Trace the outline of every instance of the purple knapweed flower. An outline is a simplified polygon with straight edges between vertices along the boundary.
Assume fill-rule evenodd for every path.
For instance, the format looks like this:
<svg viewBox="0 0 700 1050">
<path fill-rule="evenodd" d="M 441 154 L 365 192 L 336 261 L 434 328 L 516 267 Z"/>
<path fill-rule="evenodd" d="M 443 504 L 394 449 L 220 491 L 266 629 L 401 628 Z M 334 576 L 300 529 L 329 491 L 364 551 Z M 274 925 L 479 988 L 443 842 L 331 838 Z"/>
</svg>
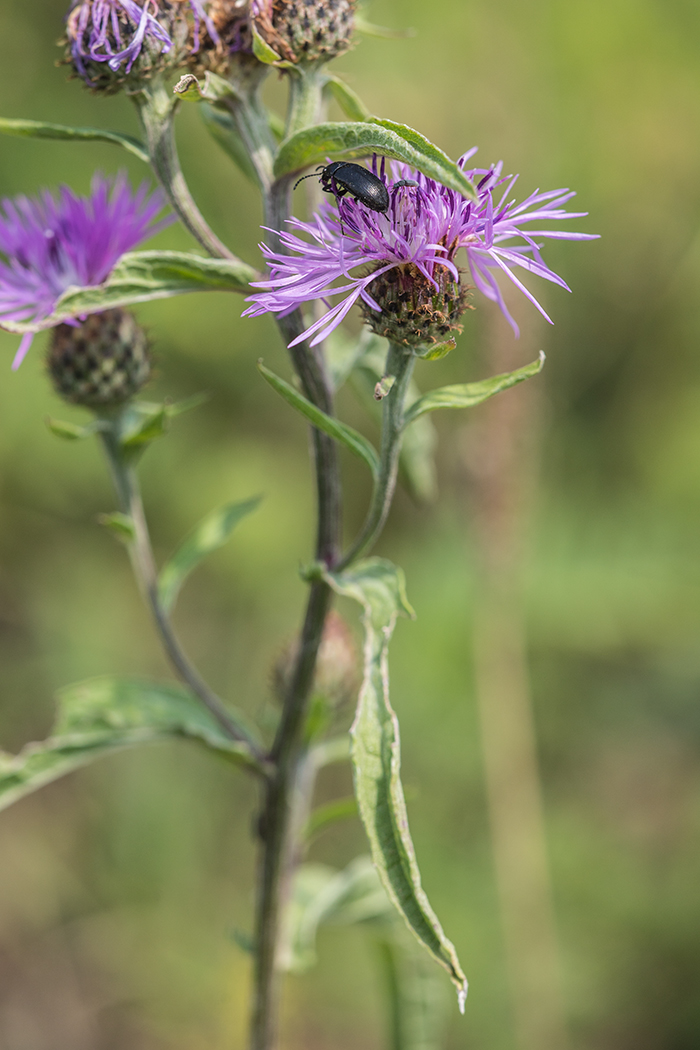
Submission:
<svg viewBox="0 0 700 1050">
<path fill-rule="evenodd" d="M 477 150 L 472 148 L 458 163 L 478 188 L 478 204 L 403 164 L 392 164 L 392 179 L 373 161 L 373 170 L 386 184 L 390 202 L 386 213 L 375 211 L 347 196 L 335 201 L 324 200 L 310 223 L 291 218 L 287 224 L 305 236 L 284 230 L 279 238 L 288 255 L 260 245 L 270 268 L 270 277 L 254 284 L 262 290 L 252 295 L 245 316 L 257 316 L 269 312 L 287 315 L 305 303 L 321 299 L 329 309 L 289 345 L 310 338 L 311 346 L 320 342 L 336 328 L 358 300 L 367 320 L 384 335 L 387 329 L 375 327 L 377 314 L 388 309 L 400 314 L 402 301 L 408 302 L 413 326 L 405 343 L 421 343 L 420 332 L 415 328 L 416 295 L 411 293 L 411 282 L 423 285 L 422 303 L 441 294 L 440 314 L 423 307 L 430 318 L 428 343 L 455 330 L 455 294 L 461 300 L 460 313 L 466 306 L 466 295 L 460 289 L 460 272 L 454 257 L 464 247 L 475 287 L 498 305 L 518 336 L 518 328 L 506 305 L 496 276 L 503 273 L 552 324 L 550 317 L 513 270 L 517 267 L 569 290 L 565 282 L 545 264 L 540 253 L 539 238 L 589 240 L 597 235 L 547 229 L 549 223 L 581 217 L 588 213 L 569 212 L 563 207 L 575 194 L 569 190 L 537 191 L 519 205 L 509 198 L 517 177 L 502 176 L 502 162 L 488 169 L 466 169 L 467 162 Z M 331 306 L 329 298 L 341 295 L 340 301 Z"/>
<path fill-rule="evenodd" d="M 74 0 L 67 19 L 67 31 L 71 56 L 79 74 L 92 83 L 86 63 L 106 63 L 114 74 L 123 66 L 125 75 L 129 73 L 145 45 L 149 44 L 162 54 L 169 52 L 173 45 L 170 24 L 181 0 L 173 2 L 152 0 Z M 191 50 L 198 51 L 200 22 L 204 23 L 214 42 L 218 42 L 218 36 L 201 0 L 186 0 L 194 20 L 194 39 Z"/>
<path fill-rule="evenodd" d="M 98 286 L 104 282 L 122 255 L 174 220 L 171 216 L 156 220 L 166 201 L 159 189 L 150 194 L 145 183 L 134 193 L 122 173 L 113 178 L 95 175 L 89 197 L 79 197 L 66 187 L 61 188 L 58 199 L 46 190 L 38 200 L 21 196 L 0 201 L 0 324 L 28 322 L 39 324 L 49 318 L 62 294 L 71 286 Z M 11 367 L 19 367 L 33 339 L 33 333 L 25 333 Z"/>
</svg>

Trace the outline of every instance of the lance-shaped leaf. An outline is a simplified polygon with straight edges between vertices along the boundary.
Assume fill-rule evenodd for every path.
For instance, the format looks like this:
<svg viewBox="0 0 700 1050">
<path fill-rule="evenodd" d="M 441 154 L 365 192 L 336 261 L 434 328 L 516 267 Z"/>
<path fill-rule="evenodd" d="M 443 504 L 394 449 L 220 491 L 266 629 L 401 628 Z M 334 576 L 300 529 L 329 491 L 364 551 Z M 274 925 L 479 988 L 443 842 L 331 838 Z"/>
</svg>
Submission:
<svg viewBox="0 0 700 1050">
<path fill-rule="evenodd" d="M 45 742 L 28 744 L 16 757 L 0 751 L 0 809 L 69 772 L 105 755 L 127 747 L 175 738 L 187 738 L 206 746 L 234 763 L 254 764 L 248 748 L 226 736 L 213 716 L 186 690 L 176 685 L 139 680 L 100 677 L 67 687 L 58 693 L 58 716 L 53 735 Z"/>
<path fill-rule="evenodd" d="M 173 608 L 180 590 L 187 577 L 204 557 L 225 544 L 236 525 L 259 505 L 261 497 L 256 497 L 243 502 L 231 503 L 215 510 L 205 517 L 161 570 L 158 583 L 160 601 L 165 610 L 169 611 Z"/>
<path fill-rule="evenodd" d="M 418 398 L 407 409 L 404 418 L 405 427 L 426 413 L 443 408 L 471 408 L 487 400 L 502 391 L 538 374 L 543 368 L 545 356 L 541 351 L 538 360 L 512 372 L 501 374 L 479 382 L 453 385 L 434 390 Z"/>
<path fill-rule="evenodd" d="M 319 926 L 329 923 L 348 925 L 379 920 L 390 921 L 395 912 L 381 884 L 370 858 L 362 856 L 355 859 L 341 872 L 324 865 L 309 863 L 300 867 L 295 876 L 287 919 L 286 949 L 282 954 L 283 969 L 298 973 L 306 971 L 316 963 L 316 940 Z"/>
<path fill-rule="evenodd" d="M 144 251 L 127 253 L 119 260 L 106 282 L 97 286 L 68 288 L 57 303 L 52 315 L 37 321 L 27 322 L 2 321 L 0 327 L 15 333 L 34 332 L 53 327 L 68 320 L 112 308 L 167 298 L 188 292 L 219 291 L 247 292 L 250 281 L 260 276 L 254 269 L 239 261 L 213 259 L 178 251 Z"/>
<path fill-rule="evenodd" d="M 420 874 L 409 830 L 405 801 L 400 778 L 400 750 L 398 721 L 389 701 L 388 646 L 398 615 L 414 616 L 406 597 L 403 572 L 384 559 L 370 558 L 341 573 L 324 572 L 324 578 L 338 594 L 354 599 L 362 606 L 366 639 L 364 677 L 355 720 L 351 732 L 355 787 L 359 810 L 369 839 L 373 861 L 390 899 L 420 942 L 448 972 L 458 992 L 460 1010 L 464 1008 L 467 982 L 452 944 L 446 937 L 421 885 Z"/>
<path fill-rule="evenodd" d="M 307 399 L 288 383 L 266 368 L 262 363 L 258 361 L 258 369 L 271 386 L 318 429 L 326 433 L 347 448 L 366 463 L 376 480 L 379 468 L 379 458 L 377 452 L 367 439 L 351 427 L 328 415 Z"/>
<path fill-rule="evenodd" d="M 200 112 L 204 123 L 211 136 L 250 181 L 258 183 L 258 176 L 244 143 L 237 129 L 231 113 L 226 110 L 204 103 L 200 107 Z"/>
<path fill-rule="evenodd" d="M 92 127 L 75 127 L 41 121 L 7 118 L 0 118 L 0 132 L 16 136 L 59 140 L 80 141 L 92 140 L 103 141 L 120 146 L 148 164 L 149 158 L 145 145 L 137 139 L 125 134 Z"/>
<path fill-rule="evenodd" d="M 300 131 L 281 144 L 275 163 L 274 173 L 278 178 L 301 170 L 306 167 L 326 163 L 327 158 L 338 159 L 364 158 L 373 153 L 406 162 L 429 177 L 473 200 L 477 199 L 476 188 L 454 161 L 421 134 L 406 125 L 374 117 L 367 122 L 332 122 L 322 123 Z"/>
<path fill-rule="evenodd" d="M 325 86 L 336 100 L 347 117 L 354 121 L 370 121 L 372 117 L 370 112 L 360 98 L 340 77 L 328 75 Z"/>
</svg>

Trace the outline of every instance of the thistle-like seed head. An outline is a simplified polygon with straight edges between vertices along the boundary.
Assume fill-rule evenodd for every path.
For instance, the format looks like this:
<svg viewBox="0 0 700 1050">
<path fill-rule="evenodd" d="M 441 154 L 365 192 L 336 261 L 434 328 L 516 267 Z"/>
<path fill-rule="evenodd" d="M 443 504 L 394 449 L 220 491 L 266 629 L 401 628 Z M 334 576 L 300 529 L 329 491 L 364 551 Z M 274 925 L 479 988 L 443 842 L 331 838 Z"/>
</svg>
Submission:
<svg viewBox="0 0 700 1050">
<path fill-rule="evenodd" d="M 118 308 L 91 315 L 77 327 L 63 323 L 53 329 L 47 360 L 47 366 L 55 391 L 66 401 L 95 409 L 115 407 L 130 399 L 143 387 L 150 377 L 151 362 L 146 335 L 130 313 Z"/>
</svg>

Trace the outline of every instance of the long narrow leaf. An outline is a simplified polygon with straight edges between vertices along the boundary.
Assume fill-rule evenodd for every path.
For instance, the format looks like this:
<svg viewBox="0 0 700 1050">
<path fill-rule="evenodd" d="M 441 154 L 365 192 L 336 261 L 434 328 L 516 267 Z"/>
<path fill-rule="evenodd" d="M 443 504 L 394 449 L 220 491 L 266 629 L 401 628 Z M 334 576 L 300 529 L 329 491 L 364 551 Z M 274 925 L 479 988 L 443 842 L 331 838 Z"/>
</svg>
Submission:
<svg viewBox="0 0 700 1050">
<path fill-rule="evenodd" d="M 543 368 L 545 356 L 542 352 L 538 360 L 512 372 L 498 375 L 479 382 L 453 385 L 434 390 L 420 397 L 409 406 L 404 416 L 404 427 L 426 413 L 443 408 L 471 408 L 487 400 L 502 391 L 538 374 Z"/>
<path fill-rule="evenodd" d="M 405 801 L 400 778 L 400 750 L 398 721 L 389 701 L 388 668 L 388 646 L 398 615 L 414 616 L 406 598 L 403 573 L 385 559 L 370 558 L 341 574 L 325 573 L 324 578 L 338 594 L 354 599 L 364 609 L 363 622 L 366 636 L 364 678 L 359 698 L 357 713 L 351 732 L 356 795 L 359 809 L 369 840 L 373 860 L 386 891 L 408 926 L 436 961 L 447 970 L 457 990 L 460 1010 L 463 1006 L 468 986 L 453 945 L 446 937 L 421 885 L 421 879 L 409 830 Z"/>
<path fill-rule="evenodd" d="M 160 601 L 166 611 L 172 610 L 180 590 L 187 577 L 203 558 L 226 543 L 236 525 L 259 505 L 261 497 L 256 497 L 243 502 L 231 503 L 215 510 L 205 517 L 161 570 L 158 583 Z"/>
<path fill-rule="evenodd" d="M 377 452 L 367 439 L 358 432 L 323 412 L 286 382 L 265 367 L 262 363 L 258 361 L 258 368 L 265 379 L 288 403 L 303 415 L 318 429 L 326 433 L 347 448 L 366 463 L 375 479 L 378 473 L 379 461 Z"/>
<path fill-rule="evenodd" d="M 149 250 L 124 254 L 105 283 L 98 286 L 69 288 L 58 301 L 53 314 L 39 321 L 17 323 L 3 320 L 0 326 L 9 331 L 19 333 L 40 331 L 76 317 L 113 308 L 172 297 L 184 293 L 206 291 L 228 291 L 245 292 L 249 290 L 249 282 L 259 276 L 254 269 L 239 261 L 212 259 L 186 252 Z"/>
<path fill-rule="evenodd" d="M 86 127 L 75 127 L 41 121 L 7 118 L 0 118 L 0 132 L 16 136 L 60 140 L 81 141 L 92 140 L 103 141 L 120 146 L 144 162 L 149 163 L 149 156 L 144 144 L 131 136 L 98 128 Z"/>
<path fill-rule="evenodd" d="M 246 746 L 227 737 L 213 716 L 186 690 L 175 685 L 140 680 L 100 677 L 67 687 L 58 693 L 59 712 L 53 735 L 45 742 L 28 744 L 16 757 L 0 751 L 0 810 L 26 795 L 95 759 L 127 747 L 180 737 L 190 739 L 204 745 L 236 763 L 251 764 L 251 756 Z"/>
</svg>

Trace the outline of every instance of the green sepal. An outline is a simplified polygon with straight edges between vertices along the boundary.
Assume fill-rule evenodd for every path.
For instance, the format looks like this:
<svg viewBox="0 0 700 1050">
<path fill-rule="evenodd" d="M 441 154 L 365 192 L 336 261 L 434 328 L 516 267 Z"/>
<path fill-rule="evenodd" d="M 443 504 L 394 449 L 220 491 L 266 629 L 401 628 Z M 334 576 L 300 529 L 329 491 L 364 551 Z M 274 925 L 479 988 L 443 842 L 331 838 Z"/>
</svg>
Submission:
<svg viewBox="0 0 700 1050">
<path fill-rule="evenodd" d="M 440 360 L 449 354 L 456 346 L 456 339 L 453 337 L 448 340 L 419 349 L 415 350 L 416 355 L 423 360 L 430 361 Z"/>
<path fill-rule="evenodd" d="M 258 61 L 268 65 L 272 65 L 281 61 L 281 56 L 263 39 L 254 23 L 251 24 L 253 39 L 253 52 Z"/>
<path fill-rule="evenodd" d="M 99 524 L 108 529 L 114 534 L 116 538 L 127 545 L 135 541 L 136 533 L 134 522 L 131 516 L 120 512 L 113 512 L 108 514 L 100 514 L 98 517 Z"/>
<path fill-rule="evenodd" d="M 108 278 L 102 285 L 68 289 L 59 299 L 52 315 L 37 321 L 27 322 L 1 321 L 0 327 L 15 333 L 37 332 L 80 316 L 113 308 L 162 299 L 190 292 L 217 291 L 248 292 L 250 281 L 260 276 L 254 269 L 239 261 L 221 260 L 178 251 L 143 251 L 123 254 Z"/>
<path fill-rule="evenodd" d="M 307 167 L 326 163 L 328 157 L 335 159 L 363 158 L 375 152 L 386 157 L 405 162 L 432 179 L 472 200 L 477 201 L 477 189 L 453 160 L 421 134 L 406 125 L 372 116 L 368 122 L 327 122 L 303 129 L 281 144 L 274 166 L 274 173 L 277 178 L 300 171 Z"/>
<path fill-rule="evenodd" d="M 103 129 L 87 127 L 75 127 L 41 121 L 7 118 L 0 118 L 0 132 L 16 136 L 71 141 L 86 141 L 91 140 L 102 141 L 118 145 L 144 162 L 149 164 L 149 155 L 144 144 L 131 136 Z"/>
<path fill-rule="evenodd" d="M 129 404 L 119 419 L 119 442 L 122 448 L 127 451 L 141 450 L 146 445 L 157 438 L 163 436 L 167 431 L 169 420 L 168 405 L 140 401 Z"/>
<path fill-rule="evenodd" d="M 158 591 L 161 605 L 167 613 L 173 608 L 180 590 L 188 576 L 204 557 L 224 545 L 239 522 L 258 507 L 262 497 L 255 497 L 244 502 L 230 503 L 215 510 L 205 517 L 164 566 L 159 574 Z"/>
<path fill-rule="evenodd" d="M 353 121 L 371 121 L 372 117 L 370 112 L 358 95 L 339 77 L 332 75 L 328 75 L 324 85 L 335 99 L 347 117 Z"/>
<path fill-rule="evenodd" d="M 258 369 L 266 380 L 284 399 L 311 422 L 313 426 L 329 435 L 366 463 L 375 479 L 378 475 L 379 467 L 379 458 L 377 452 L 368 440 L 354 429 L 325 413 L 302 395 L 292 386 L 269 370 L 259 360 Z"/>
<path fill-rule="evenodd" d="M 411 930 L 436 961 L 447 970 L 457 990 L 460 1009 L 464 1008 L 467 984 L 453 945 L 446 937 L 421 885 L 420 874 L 409 830 L 405 800 L 400 778 L 400 753 L 398 720 L 390 704 L 388 688 L 388 646 L 398 615 L 413 617 L 414 613 L 406 598 L 404 576 L 400 569 L 383 559 L 370 558 L 341 573 L 325 572 L 325 579 L 335 592 L 358 602 L 363 607 L 363 623 L 366 636 L 364 678 L 359 697 L 356 717 L 351 731 L 355 789 L 360 815 L 368 836 L 373 860 L 388 896 Z"/>
<path fill-rule="evenodd" d="M 470 408 L 482 403 L 499 393 L 541 372 L 545 361 L 545 354 L 541 352 L 538 360 L 512 372 L 501 374 L 479 382 L 453 385 L 434 390 L 418 398 L 407 408 L 404 418 L 404 426 L 407 426 L 424 414 L 442 408 Z"/>
<path fill-rule="evenodd" d="M 54 435 L 62 439 L 72 441 L 85 439 L 93 435 L 97 432 L 104 428 L 104 424 L 101 420 L 96 420 L 86 425 L 81 426 L 70 422 L 56 419 L 52 417 L 47 417 L 45 421 L 48 428 Z"/>
<path fill-rule="evenodd" d="M 255 766 L 254 761 L 246 745 L 232 740 L 226 736 L 213 716 L 186 690 L 176 685 L 143 680 L 100 677 L 66 687 L 58 693 L 58 715 L 52 736 L 43 742 L 29 744 L 16 756 L 0 751 L 0 809 L 95 759 L 127 747 L 176 738 L 190 739 L 209 748 L 231 763 Z"/>
</svg>

